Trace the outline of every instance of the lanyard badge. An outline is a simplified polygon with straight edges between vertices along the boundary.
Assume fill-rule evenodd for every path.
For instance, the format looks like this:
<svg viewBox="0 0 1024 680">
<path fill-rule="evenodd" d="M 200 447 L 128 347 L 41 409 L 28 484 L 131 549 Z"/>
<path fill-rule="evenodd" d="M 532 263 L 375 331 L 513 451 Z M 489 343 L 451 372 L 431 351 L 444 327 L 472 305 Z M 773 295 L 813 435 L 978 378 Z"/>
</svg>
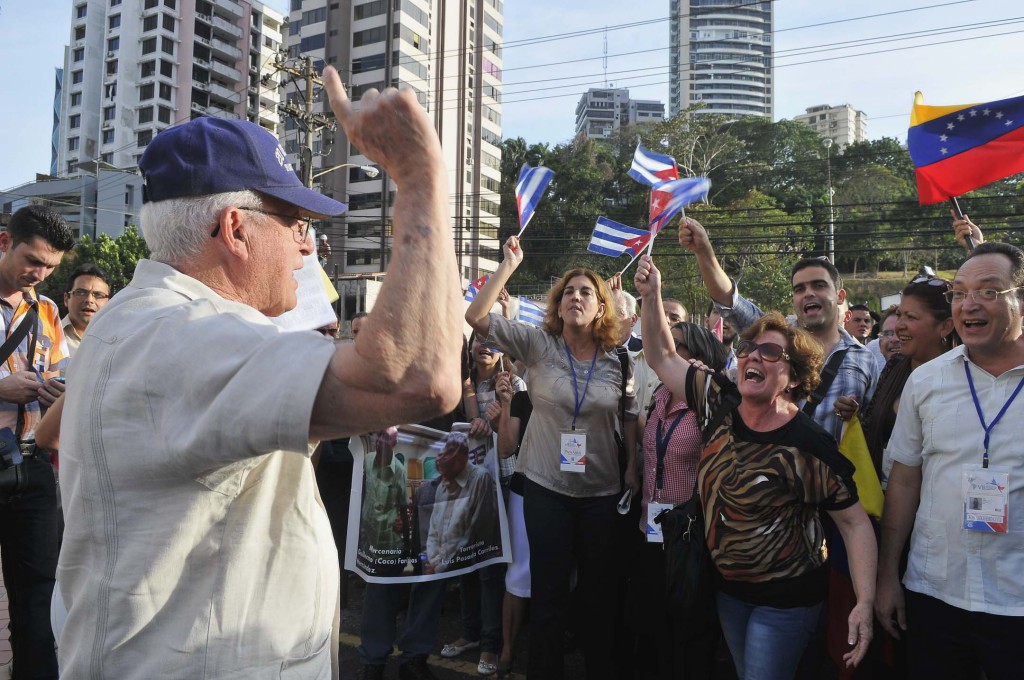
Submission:
<svg viewBox="0 0 1024 680">
<path fill-rule="evenodd" d="M 560 433 L 560 468 L 562 472 L 579 473 L 584 473 L 586 468 L 586 431 L 576 429 L 577 419 L 588 392 L 591 378 L 593 374 L 597 356 L 597 348 L 595 351 L 582 395 L 580 395 L 573 359 L 566 343 L 563 342 L 572 377 L 574 396 L 574 410 L 571 431 Z"/>
</svg>

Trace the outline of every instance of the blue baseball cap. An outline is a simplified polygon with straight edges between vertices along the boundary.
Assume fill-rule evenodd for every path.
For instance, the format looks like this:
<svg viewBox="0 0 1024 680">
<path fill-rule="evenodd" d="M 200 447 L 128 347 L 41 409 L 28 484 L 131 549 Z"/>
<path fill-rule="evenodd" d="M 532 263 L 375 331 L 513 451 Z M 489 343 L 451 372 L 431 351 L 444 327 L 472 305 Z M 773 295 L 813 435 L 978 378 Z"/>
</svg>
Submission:
<svg viewBox="0 0 1024 680">
<path fill-rule="evenodd" d="M 246 190 L 255 191 L 295 206 L 313 215 L 330 216 L 345 213 L 347 206 L 304 186 L 292 168 L 283 149 L 274 135 L 259 125 L 246 121 L 204 116 L 160 132 L 149 144 L 139 162 L 144 180 L 144 202 L 154 202 L 171 199 Z"/>
</svg>

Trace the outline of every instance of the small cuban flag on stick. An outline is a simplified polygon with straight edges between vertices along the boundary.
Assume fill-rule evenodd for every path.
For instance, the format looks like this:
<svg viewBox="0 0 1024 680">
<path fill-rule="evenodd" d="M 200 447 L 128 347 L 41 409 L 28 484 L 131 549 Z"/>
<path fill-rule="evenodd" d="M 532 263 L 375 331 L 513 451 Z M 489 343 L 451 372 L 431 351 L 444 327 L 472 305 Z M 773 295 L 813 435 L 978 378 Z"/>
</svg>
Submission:
<svg viewBox="0 0 1024 680">
<path fill-rule="evenodd" d="M 668 181 L 658 185 L 652 189 L 651 213 L 649 227 L 654 235 L 659 232 L 673 217 L 681 212 L 687 205 L 706 198 L 710 188 L 710 180 L 704 177 L 692 177 Z M 659 196 L 656 204 L 654 198 L 655 193 Z"/>
<path fill-rule="evenodd" d="M 605 217 L 599 217 L 596 223 L 588 249 L 588 251 L 607 256 L 618 257 L 627 252 L 633 257 L 623 270 L 623 272 L 636 260 L 653 237 L 651 232 L 623 225 Z"/>
<path fill-rule="evenodd" d="M 646 149 L 642 144 L 638 144 L 628 175 L 640 183 L 653 187 L 665 181 L 679 178 L 675 159 L 668 155 L 656 154 Z"/>
<path fill-rule="evenodd" d="M 529 299 L 519 297 L 518 300 L 518 320 L 536 327 L 542 327 L 546 310 Z"/>
<path fill-rule="evenodd" d="M 521 229 L 516 237 L 521 236 L 535 212 L 537 206 L 554 174 L 553 170 L 544 166 L 533 167 L 523 164 L 515 189 Z"/>
<path fill-rule="evenodd" d="M 489 278 L 489 275 L 485 275 L 470 283 L 467 289 L 464 299 L 469 302 L 472 302 Z"/>
</svg>

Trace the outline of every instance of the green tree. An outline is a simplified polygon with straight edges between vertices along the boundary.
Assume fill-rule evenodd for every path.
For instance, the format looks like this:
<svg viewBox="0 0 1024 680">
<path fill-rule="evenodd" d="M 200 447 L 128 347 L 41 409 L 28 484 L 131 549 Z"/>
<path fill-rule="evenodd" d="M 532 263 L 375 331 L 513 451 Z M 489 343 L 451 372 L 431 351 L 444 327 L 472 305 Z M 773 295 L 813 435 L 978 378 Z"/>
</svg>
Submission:
<svg viewBox="0 0 1024 680">
<path fill-rule="evenodd" d="M 63 305 L 63 295 L 68 282 L 68 277 L 75 267 L 82 263 L 94 263 L 106 271 L 111 280 L 112 293 L 124 287 L 131 281 L 138 260 L 149 256 L 149 250 L 135 226 L 130 226 L 115 239 L 104 233 L 95 239 L 85 236 L 80 239 L 72 251 L 66 253 L 61 263 L 39 287 L 41 293 Z"/>
</svg>

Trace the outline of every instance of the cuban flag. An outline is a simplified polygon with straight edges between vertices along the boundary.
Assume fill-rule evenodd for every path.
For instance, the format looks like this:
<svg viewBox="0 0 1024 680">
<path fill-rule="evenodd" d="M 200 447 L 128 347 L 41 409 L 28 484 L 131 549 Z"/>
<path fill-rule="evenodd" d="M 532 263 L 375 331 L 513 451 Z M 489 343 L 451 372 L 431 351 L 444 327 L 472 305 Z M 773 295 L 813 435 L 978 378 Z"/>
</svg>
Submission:
<svg viewBox="0 0 1024 680">
<path fill-rule="evenodd" d="M 628 253 L 634 257 L 638 256 L 652 238 L 651 232 L 623 225 L 604 217 L 598 217 L 592 237 L 588 247 L 588 251 L 607 256 L 616 257 Z"/>
<path fill-rule="evenodd" d="M 649 227 L 653 233 L 657 233 L 676 215 L 689 204 L 706 198 L 710 188 L 710 181 L 705 177 L 683 178 L 661 183 L 652 189 L 652 195 Z M 657 204 L 655 199 L 657 193 Z"/>
<path fill-rule="evenodd" d="M 536 208 L 554 174 L 553 170 L 542 166 L 534 167 L 524 164 L 521 169 L 518 181 L 515 188 L 520 224 L 520 236 L 534 214 Z"/>
<path fill-rule="evenodd" d="M 537 327 L 542 327 L 545 314 L 545 309 L 533 302 L 525 298 L 518 298 L 519 311 L 518 314 L 518 320 L 527 324 Z"/>
<path fill-rule="evenodd" d="M 671 156 L 653 153 L 638 143 L 628 175 L 638 182 L 653 187 L 665 181 L 678 179 L 678 172 L 675 161 Z"/>
<path fill-rule="evenodd" d="M 489 275 L 485 275 L 470 283 L 464 298 L 467 301 L 472 302 L 489 278 Z"/>
</svg>

